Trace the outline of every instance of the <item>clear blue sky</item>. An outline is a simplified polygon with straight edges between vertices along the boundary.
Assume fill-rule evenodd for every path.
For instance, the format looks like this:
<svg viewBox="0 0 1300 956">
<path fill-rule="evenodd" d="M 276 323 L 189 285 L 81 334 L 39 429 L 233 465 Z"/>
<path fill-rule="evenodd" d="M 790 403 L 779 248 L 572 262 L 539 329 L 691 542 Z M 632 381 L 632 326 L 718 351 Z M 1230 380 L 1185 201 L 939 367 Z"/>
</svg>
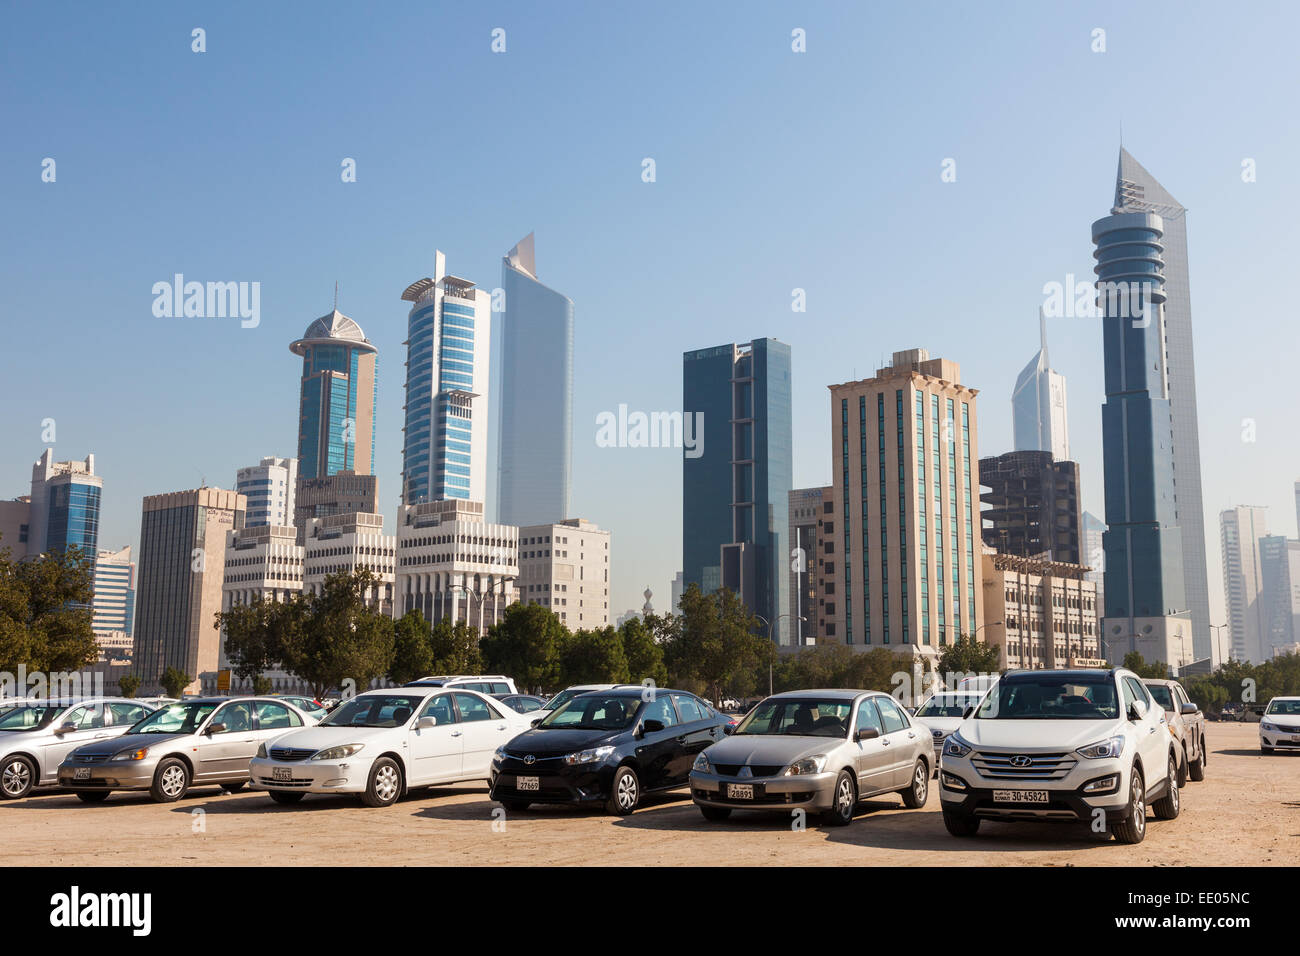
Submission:
<svg viewBox="0 0 1300 956">
<path fill-rule="evenodd" d="M 26 493 L 45 418 L 57 420 L 57 459 L 95 454 L 105 481 L 102 546 L 138 541 L 141 496 L 208 483 L 230 488 L 237 467 L 294 451 L 299 362 L 286 346 L 331 306 L 333 290 L 380 350 L 378 475 L 390 530 L 399 488 L 406 284 L 431 272 L 434 248 L 445 250 L 450 271 L 497 287 L 502 254 L 535 229 L 540 278 L 576 301 L 574 511 L 614 531 L 613 614 L 640 605 L 647 584 L 661 610 L 680 559 L 680 457 L 674 450 L 596 448 L 595 416 L 622 403 L 646 411 L 680 408 L 682 351 L 769 335 L 792 344 L 796 485 L 830 481 L 829 384 L 871 374 L 893 350 L 918 346 L 961 363 L 964 380 L 980 389 L 981 454 L 1010 450 L 1009 389 L 1036 346 L 1042 284 L 1091 274 L 1090 222 L 1109 212 L 1119 138 L 1187 206 L 1213 617 L 1222 620 L 1217 511 L 1237 503 L 1269 504 L 1272 530 L 1296 534 L 1291 483 L 1300 476 L 1292 296 L 1300 159 L 1295 103 L 1297 14 L 1293 5 L 1125 4 L 624 4 L 556 2 L 541 4 L 6 4 L 0 11 L 0 311 L 4 324 L 0 497 Z M 1082 464 L 1086 508 L 1102 515 L 1100 326 L 1076 318 L 1050 324 L 1053 364 L 1068 377 L 1073 452 Z M 192 279 L 260 281 L 262 325 L 243 330 L 235 319 L 155 319 L 151 286 L 179 272 Z M 340 182 L 342 158 L 357 160 L 358 183 Z M 207 53 L 190 52 L 192 28 L 206 29 Z M 794 287 L 807 289 L 807 314 L 790 311 Z M 657 160 L 657 183 L 641 182 L 642 158 Z M 793 28 L 807 30 L 807 53 L 790 51 Z M 494 27 L 506 29 L 507 53 L 490 52 Z M 43 158 L 57 160 L 57 183 L 41 182 Z M 1257 160 L 1258 182 L 1240 181 L 1245 157 Z M 957 160 L 957 182 L 939 181 L 946 157 Z M 1106 53 L 1091 52 L 1093 28 L 1106 29 Z M 1240 440 L 1245 418 L 1256 421 L 1257 441 Z"/>
</svg>

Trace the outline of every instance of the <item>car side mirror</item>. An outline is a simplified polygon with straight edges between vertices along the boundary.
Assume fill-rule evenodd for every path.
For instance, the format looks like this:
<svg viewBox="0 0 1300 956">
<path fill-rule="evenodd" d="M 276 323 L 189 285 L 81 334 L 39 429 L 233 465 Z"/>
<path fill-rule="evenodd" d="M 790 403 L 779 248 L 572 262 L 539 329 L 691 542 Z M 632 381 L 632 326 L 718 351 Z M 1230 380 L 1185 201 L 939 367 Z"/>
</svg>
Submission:
<svg viewBox="0 0 1300 956">
<path fill-rule="evenodd" d="M 643 721 L 642 728 L 644 733 L 654 733 L 659 732 L 665 729 L 665 725 L 660 721 L 656 719 L 647 719 Z"/>
<path fill-rule="evenodd" d="M 1199 713 L 1199 709 L 1195 703 L 1188 702 L 1181 705 L 1180 712 L 1183 715 L 1194 715 Z"/>
<path fill-rule="evenodd" d="M 543 718 L 537 717 L 539 718 L 533 718 L 530 722 L 530 726 L 535 727 L 539 725 L 542 719 Z"/>
<path fill-rule="evenodd" d="M 68 722 L 60 726 L 55 732 L 56 736 L 60 736 L 77 731 L 78 729 L 78 725 L 72 722 Z"/>
<path fill-rule="evenodd" d="M 417 729 L 421 730 L 430 729 L 437 726 L 437 718 L 434 716 L 425 716 L 418 719 L 417 724 Z"/>
<path fill-rule="evenodd" d="M 873 727 L 869 728 L 862 728 L 858 729 L 855 735 L 855 741 L 861 741 L 880 738 L 880 731 Z"/>
<path fill-rule="evenodd" d="M 1139 721 L 1144 718 L 1146 711 L 1146 707 L 1144 703 L 1140 701 L 1134 701 L 1129 704 L 1128 717 L 1129 721 Z"/>
<path fill-rule="evenodd" d="M 225 724 L 218 722 L 209 725 L 205 732 L 209 736 L 216 734 L 224 733 L 227 729 Z"/>
<path fill-rule="evenodd" d="M 969 719 L 975 711 L 976 707 L 972 705 L 965 708 L 962 715 L 963 720 L 965 719 Z"/>
<path fill-rule="evenodd" d="M 723 731 L 724 735 L 730 735 L 734 734 L 735 730 L 735 726 L 728 723 L 723 725 Z"/>
</svg>

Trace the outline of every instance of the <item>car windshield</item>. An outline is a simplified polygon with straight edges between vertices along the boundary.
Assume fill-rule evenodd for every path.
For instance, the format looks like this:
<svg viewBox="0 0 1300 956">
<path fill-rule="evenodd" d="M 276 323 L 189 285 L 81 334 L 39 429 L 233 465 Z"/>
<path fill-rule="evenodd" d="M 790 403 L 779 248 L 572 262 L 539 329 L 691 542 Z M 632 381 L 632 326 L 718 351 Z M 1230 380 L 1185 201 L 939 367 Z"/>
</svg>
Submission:
<svg viewBox="0 0 1300 956">
<path fill-rule="evenodd" d="M 985 698 L 975 716 L 979 719 L 1012 719 L 1021 720 L 1044 719 L 1079 719 L 1083 720 L 1112 719 L 1120 715 L 1115 683 L 1107 676 L 1093 677 L 1040 675 L 1034 676 L 1001 681 Z"/>
<path fill-rule="evenodd" d="M 46 704 L 17 705 L 11 709 L 0 712 L 0 731 L 24 731 L 44 728 L 50 725 L 58 715 L 67 710 L 66 706 Z"/>
<path fill-rule="evenodd" d="M 595 694 L 590 696 L 575 696 L 538 723 L 538 729 L 576 729 L 616 731 L 626 729 L 632 725 L 641 702 L 639 697 L 635 697 Z"/>
<path fill-rule="evenodd" d="M 548 701 L 545 705 L 545 709 L 553 711 L 557 710 L 576 696 L 580 694 L 591 692 L 579 689 L 567 689 L 557 694 Z"/>
<path fill-rule="evenodd" d="M 140 721 L 131 728 L 129 732 L 135 734 L 194 734 L 205 719 L 219 706 L 219 702 L 211 701 L 200 702 L 176 703 L 168 705 Z"/>
<path fill-rule="evenodd" d="M 959 718 L 963 716 L 967 708 L 977 705 L 983 695 L 975 694 L 936 694 L 927 700 L 916 712 L 916 717 L 944 717 Z"/>
<path fill-rule="evenodd" d="M 423 702 L 424 696 L 375 694 L 355 697 L 347 701 L 322 721 L 320 726 L 374 727 L 378 728 L 404 726 Z"/>
<path fill-rule="evenodd" d="M 1275 700 L 1271 701 L 1266 710 L 1266 715 L 1300 716 L 1300 699 L 1292 700 Z"/>
<path fill-rule="evenodd" d="M 1175 707 L 1171 690 L 1167 685 L 1154 684 L 1156 685 L 1147 685 L 1147 690 L 1163 710 L 1168 711 L 1174 711 Z"/>
<path fill-rule="evenodd" d="M 849 717 L 852 707 L 851 702 L 813 699 L 769 699 L 756 706 L 737 728 L 734 735 L 777 735 L 847 738 Z"/>
</svg>

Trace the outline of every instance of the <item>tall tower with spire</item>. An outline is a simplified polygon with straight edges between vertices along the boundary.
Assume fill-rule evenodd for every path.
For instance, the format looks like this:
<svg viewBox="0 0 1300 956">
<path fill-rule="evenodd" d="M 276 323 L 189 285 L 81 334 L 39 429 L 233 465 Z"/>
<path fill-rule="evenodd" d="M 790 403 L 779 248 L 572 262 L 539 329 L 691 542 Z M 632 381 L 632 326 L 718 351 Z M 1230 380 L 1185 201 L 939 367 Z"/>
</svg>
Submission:
<svg viewBox="0 0 1300 956">
<path fill-rule="evenodd" d="M 1056 461 L 1070 460 L 1065 376 L 1050 368 L 1046 331 L 1046 320 L 1042 307 L 1039 311 L 1040 335 L 1040 349 L 1021 372 L 1016 382 L 1012 397 L 1015 451 L 1050 451 Z"/>
</svg>

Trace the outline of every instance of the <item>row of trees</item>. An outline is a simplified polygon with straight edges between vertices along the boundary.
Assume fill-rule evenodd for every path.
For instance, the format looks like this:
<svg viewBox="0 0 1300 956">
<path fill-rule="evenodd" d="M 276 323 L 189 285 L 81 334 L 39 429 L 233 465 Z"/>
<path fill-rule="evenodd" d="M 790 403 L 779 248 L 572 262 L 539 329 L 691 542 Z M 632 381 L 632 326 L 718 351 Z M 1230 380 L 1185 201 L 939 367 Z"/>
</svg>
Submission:
<svg viewBox="0 0 1300 956">
<path fill-rule="evenodd" d="M 4 547 L 0 552 L 0 671 L 17 674 L 21 666 L 29 672 L 72 672 L 95 662 L 98 651 L 92 628 L 93 564 L 77 547 L 31 560 L 13 561 L 10 548 Z"/>
</svg>

